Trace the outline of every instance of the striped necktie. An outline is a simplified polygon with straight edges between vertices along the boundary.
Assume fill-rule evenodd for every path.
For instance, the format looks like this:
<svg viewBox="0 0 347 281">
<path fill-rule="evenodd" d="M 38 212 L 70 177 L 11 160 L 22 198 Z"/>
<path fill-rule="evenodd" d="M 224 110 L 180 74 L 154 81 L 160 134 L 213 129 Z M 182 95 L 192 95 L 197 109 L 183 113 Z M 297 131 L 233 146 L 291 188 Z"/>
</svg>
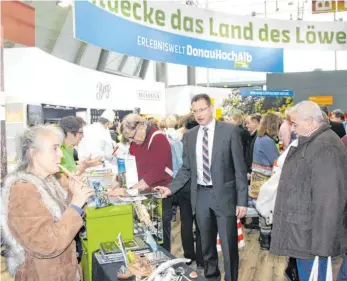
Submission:
<svg viewBox="0 0 347 281">
<path fill-rule="evenodd" d="M 203 143 L 202 149 L 203 163 L 203 179 L 204 183 L 208 184 L 211 180 L 210 169 L 209 162 L 210 164 L 209 157 L 208 136 L 208 129 L 209 128 L 205 127 L 202 129 L 204 130 Z"/>
</svg>

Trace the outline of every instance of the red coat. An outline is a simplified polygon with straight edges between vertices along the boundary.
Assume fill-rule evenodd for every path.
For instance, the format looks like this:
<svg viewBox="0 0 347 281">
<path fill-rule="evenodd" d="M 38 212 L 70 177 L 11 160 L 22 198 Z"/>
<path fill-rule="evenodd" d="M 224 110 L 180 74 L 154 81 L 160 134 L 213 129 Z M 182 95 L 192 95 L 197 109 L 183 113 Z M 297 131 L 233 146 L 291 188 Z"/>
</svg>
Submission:
<svg viewBox="0 0 347 281">
<path fill-rule="evenodd" d="M 148 145 L 152 135 L 158 129 L 152 127 L 147 135 L 145 140 L 142 145 L 137 145 L 133 142 L 130 148 L 130 154 L 136 157 L 136 161 L 139 181 L 143 179 L 149 187 L 166 186 L 172 181 L 172 177 L 165 171 L 168 167 L 172 172 L 172 157 L 171 148 L 170 144 L 165 135 L 161 134 L 158 134 L 153 137 L 149 150 Z"/>
</svg>

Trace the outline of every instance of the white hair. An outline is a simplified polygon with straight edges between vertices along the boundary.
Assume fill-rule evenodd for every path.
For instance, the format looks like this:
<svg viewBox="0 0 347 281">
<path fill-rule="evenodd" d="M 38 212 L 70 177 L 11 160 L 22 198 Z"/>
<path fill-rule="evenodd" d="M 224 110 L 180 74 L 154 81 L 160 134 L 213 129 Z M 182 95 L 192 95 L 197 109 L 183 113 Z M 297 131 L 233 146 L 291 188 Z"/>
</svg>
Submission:
<svg viewBox="0 0 347 281">
<path fill-rule="evenodd" d="M 19 137 L 17 144 L 17 158 L 18 164 L 17 171 L 22 171 L 26 170 L 29 165 L 33 163 L 29 152 L 31 148 L 40 149 L 41 145 L 40 140 L 50 134 L 57 136 L 62 144 L 64 138 L 64 134 L 61 128 L 53 125 L 40 125 L 29 128 Z"/>
<path fill-rule="evenodd" d="M 322 111 L 319 106 L 315 102 L 309 101 L 302 101 L 290 109 L 289 110 L 289 115 L 296 114 L 297 114 L 299 119 L 304 120 L 311 119 L 318 124 L 321 124 L 326 123 L 326 117 L 325 119 Z"/>
</svg>

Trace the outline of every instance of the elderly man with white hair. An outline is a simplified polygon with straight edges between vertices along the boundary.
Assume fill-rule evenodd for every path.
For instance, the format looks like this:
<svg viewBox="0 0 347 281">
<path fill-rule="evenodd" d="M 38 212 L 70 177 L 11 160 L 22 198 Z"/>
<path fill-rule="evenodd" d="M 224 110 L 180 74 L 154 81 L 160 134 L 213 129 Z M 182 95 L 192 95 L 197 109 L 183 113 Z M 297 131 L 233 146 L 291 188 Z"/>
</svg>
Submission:
<svg viewBox="0 0 347 281">
<path fill-rule="evenodd" d="M 282 169 L 275 206 L 271 246 L 271 252 L 276 255 L 295 257 L 297 261 L 300 281 L 308 281 L 315 256 L 320 257 L 319 268 L 319 281 L 325 280 L 327 264 L 327 257 L 333 257 L 347 253 L 347 210 L 346 206 L 347 198 L 347 152 L 338 136 L 331 130 L 327 119 L 322 113 L 318 105 L 310 101 L 303 101 L 292 108 L 289 113 L 293 127 L 298 137 L 298 145 L 290 148 Z"/>
</svg>

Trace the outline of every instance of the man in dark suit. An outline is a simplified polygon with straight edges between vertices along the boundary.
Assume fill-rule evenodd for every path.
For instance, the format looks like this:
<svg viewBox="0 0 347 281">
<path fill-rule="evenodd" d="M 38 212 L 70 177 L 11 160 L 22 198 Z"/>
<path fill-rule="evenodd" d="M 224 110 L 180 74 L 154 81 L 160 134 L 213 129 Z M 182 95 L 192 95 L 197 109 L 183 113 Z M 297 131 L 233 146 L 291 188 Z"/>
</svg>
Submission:
<svg viewBox="0 0 347 281">
<path fill-rule="evenodd" d="M 331 125 L 331 130 L 332 130 L 341 138 L 343 138 L 346 134 L 346 132 L 342 123 L 335 122 L 329 119 L 330 127 Z M 327 106 L 321 106 L 321 110 L 329 117 L 329 111 Z"/>
<path fill-rule="evenodd" d="M 201 233 L 201 240 L 204 263 L 204 272 L 207 279 L 213 281 L 219 281 L 221 277 L 218 265 L 218 258 L 216 246 L 217 231 L 221 239 L 224 260 L 225 274 L 225 281 L 237 281 L 239 260 L 238 247 L 237 217 L 241 218 L 246 216 L 248 195 L 247 173 L 240 135 L 234 125 L 216 121 L 214 117 L 214 108 L 208 95 L 200 94 L 192 98 L 192 110 L 199 125 L 188 132 L 184 135 L 183 164 L 177 175 L 168 187 L 157 187 L 164 198 L 178 192 L 191 178 L 191 195 L 192 209 L 196 216 L 198 227 Z"/>
</svg>

